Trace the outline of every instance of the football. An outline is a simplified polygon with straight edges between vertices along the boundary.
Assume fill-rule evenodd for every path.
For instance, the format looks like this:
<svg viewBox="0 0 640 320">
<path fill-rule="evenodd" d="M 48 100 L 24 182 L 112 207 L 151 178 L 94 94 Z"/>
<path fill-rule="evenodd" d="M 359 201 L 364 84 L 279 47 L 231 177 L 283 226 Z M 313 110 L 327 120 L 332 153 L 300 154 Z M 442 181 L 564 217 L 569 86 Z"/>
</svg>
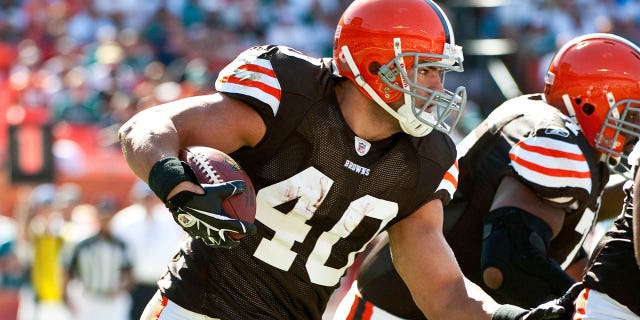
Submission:
<svg viewBox="0 0 640 320">
<path fill-rule="evenodd" d="M 243 221 L 252 223 L 255 221 L 256 209 L 256 197 L 255 190 L 250 178 L 237 162 L 224 152 L 213 148 L 201 146 L 191 146 L 180 150 L 179 155 L 179 159 L 190 166 L 201 184 L 212 184 L 221 183 L 234 180 L 243 180 L 247 187 L 245 191 L 225 199 L 222 203 L 222 208 L 229 217 Z M 236 240 L 244 236 L 229 232 L 228 235 Z"/>
</svg>

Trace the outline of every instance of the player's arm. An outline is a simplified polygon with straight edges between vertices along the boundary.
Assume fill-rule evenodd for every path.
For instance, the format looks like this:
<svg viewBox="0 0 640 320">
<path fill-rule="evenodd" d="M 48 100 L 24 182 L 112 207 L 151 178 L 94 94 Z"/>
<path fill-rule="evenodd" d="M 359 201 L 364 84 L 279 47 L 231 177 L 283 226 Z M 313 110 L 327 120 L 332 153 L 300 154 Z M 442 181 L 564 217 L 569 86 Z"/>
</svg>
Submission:
<svg viewBox="0 0 640 320">
<path fill-rule="evenodd" d="M 502 179 L 489 212 L 484 219 L 484 233 L 481 260 L 484 283 L 498 294 L 510 298 L 519 305 L 532 306 L 562 295 L 575 281 L 558 264 L 547 256 L 547 250 L 549 243 L 561 230 L 565 215 L 563 209 L 554 207 L 546 203 L 522 182 L 512 177 L 507 176 Z"/>
<path fill-rule="evenodd" d="M 586 267 L 588 263 L 588 253 L 584 247 L 583 247 L 578 251 L 577 255 L 572 262 L 568 265 L 564 271 L 575 281 L 581 281 L 583 278 L 583 274 Z"/>
<path fill-rule="evenodd" d="M 430 319 L 491 319 L 491 314 L 500 306 L 478 287 L 464 277 L 456 261 L 453 253 L 442 235 L 443 211 L 441 200 L 432 200 L 408 217 L 400 221 L 389 229 L 390 246 L 395 267 L 402 278 L 409 288 L 415 302 L 426 316 Z"/>
<path fill-rule="evenodd" d="M 266 131 L 266 126 L 258 113 L 244 103 L 219 93 L 215 94 L 186 98 L 147 109 L 135 115 L 120 128 L 119 137 L 124 155 L 134 173 L 147 182 L 156 195 L 166 204 L 178 224 L 193 237 L 203 239 L 207 245 L 218 247 L 233 247 L 238 243 L 225 235 L 225 230 L 245 234 L 255 233 L 255 226 L 235 219 L 230 219 L 221 214 L 221 204 L 224 199 L 245 190 L 243 181 L 232 181 L 221 184 L 207 186 L 203 189 L 198 183 L 190 167 L 179 160 L 178 153 L 181 148 L 196 145 L 213 147 L 226 153 L 234 151 L 243 146 L 255 146 L 262 138 Z"/>
<path fill-rule="evenodd" d="M 565 307 L 566 301 L 573 301 L 573 295 L 566 299 L 559 299 L 545 303 L 530 310 L 526 310 L 512 305 L 499 305 L 479 287 L 464 277 L 456 261 L 453 253 L 442 235 L 443 213 L 441 200 L 433 200 L 424 205 L 410 216 L 398 222 L 388 230 L 393 261 L 398 272 L 408 287 L 414 300 L 428 319 L 529 320 L 561 320 L 570 319 L 570 307 Z"/>
<path fill-rule="evenodd" d="M 191 97 L 152 107 L 142 111 L 135 115 L 122 126 L 119 131 L 119 138 L 125 158 L 134 173 L 144 181 L 148 181 L 149 173 L 153 165 L 162 158 L 169 157 L 177 157 L 180 149 L 187 146 L 198 145 L 213 147 L 226 153 L 230 153 L 243 146 L 255 146 L 262 138 L 266 131 L 266 127 L 262 119 L 256 111 L 242 102 L 219 93 L 208 95 Z"/>
</svg>

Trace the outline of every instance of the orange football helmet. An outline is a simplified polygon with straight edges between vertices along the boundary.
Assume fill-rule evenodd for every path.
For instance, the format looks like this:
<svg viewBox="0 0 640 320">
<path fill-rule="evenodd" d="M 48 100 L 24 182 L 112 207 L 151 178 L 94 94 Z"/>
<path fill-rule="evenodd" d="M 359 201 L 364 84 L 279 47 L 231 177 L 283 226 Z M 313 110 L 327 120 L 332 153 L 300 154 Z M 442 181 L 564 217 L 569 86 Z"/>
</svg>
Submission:
<svg viewBox="0 0 640 320">
<path fill-rule="evenodd" d="M 403 130 L 412 136 L 424 136 L 434 128 L 449 134 L 459 119 L 467 97 L 465 88 L 461 86 L 452 92 L 446 90 L 439 92 L 417 84 L 418 69 L 434 67 L 441 71 L 440 80 L 444 86 L 444 73 L 450 71 L 463 72 L 463 57 L 461 47 L 455 45 L 453 31 L 448 19 L 440 7 L 430 0 L 355 0 L 344 12 L 337 27 L 334 40 L 333 57 L 340 74 L 354 82 L 361 92 L 376 102 L 399 121 Z M 395 111 L 387 103 L 401 101 L 402 105 Z M 406 71 L 413 69 L 411 74 Z"/>
<path fill-rule="evenodd" d="M 640 120 L 638 112 L 640 111 L 640 47 L 617 35 L 601 33 L 594 33 L 581 36 L 573 39 L 567 43 L 557 52 L 552 60 L 545 78 L 545 87 L 544 92 L 547 103 L 557 106 L 564 106 L 572 118 L 576 121 L 590 145 L 603 154 L 604 160 L 614 172 L 622 174 L 625 178 L 631 178 L 626 156 L 640 136 Z"/>
</svg>

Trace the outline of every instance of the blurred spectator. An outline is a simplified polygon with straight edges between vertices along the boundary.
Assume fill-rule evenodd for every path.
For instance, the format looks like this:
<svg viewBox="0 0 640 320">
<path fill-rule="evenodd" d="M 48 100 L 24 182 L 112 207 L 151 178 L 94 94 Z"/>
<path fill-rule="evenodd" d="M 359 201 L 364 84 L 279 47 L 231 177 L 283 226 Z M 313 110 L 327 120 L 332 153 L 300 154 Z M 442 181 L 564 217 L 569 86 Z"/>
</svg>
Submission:
<svg viewBox="0 0 640 320">
<path fill-rule="evenodd" d="M 85 45 L 96 40 L 97 31 L 101 28 L 107 26 L 114 26 L 114 23 L 108 17 L 100 15 L 93 4 L 88 4 L 79 12 L 69 18 L 67 25 L 67 34 L 77 45 Z"/>
<path fill-rule="evenodd" d="M 76 183 L 72 182 L 68 182 L 62 184 L 58 186 L 56 194 L 54 200 L 54 205 L 57 210 L 61 213 L 65 221 L 71 221 L 72 215 L 73 210 L 76 205 L 80 204 L 83 196 L 81 186 Z"/>
<path fill-rule="evenodd" d="M 569 39 L 580 34 L 596 32 L 614 33 L 624 36 L 634 42 L 639 43 L 640 39 L 640 4 L 636 1 L 622 0 L 519 0 L 517 1 L 505 1 L 505 5 L 495 7 L 490 9 L 491 13 L 481 19 L 478 24 L 498 23 L 499 27 L 494 37 L 512 39 L 518 43 L 518 48 L 513 59 L 508 64 L 509 69 L 513 72 L 524 93 L 538 92 L 543 88 L 539 86 L 548 66 L 549 57 Z M 473 35 L 461 35 L 465 37 L 476 37 Z"/>
<path fill-rule="evenodd" d="M 17 230 L 16 221 L 12 218 L 0 215 L 0 319 L 16 319 L 17 313 L 18 291 L 23 284 L 25 275 L 25 269 L 21 262 L 18 258 L 16 250 Z"/>
<path fill-rule="evenodd" d="M 65 223 L 64 218 L 60 212 L 56 211 L 53 205 L 56 194 L 56 187 L 52 184 L 40 184 L 31 191 L 24 218 L 21 222 L 24 233 L 22 233 L 30 251 L 30 258 L 29 262 L 30 272 L 29 284 L 30 288 L 30 298 L 21 298 L 19 319 L 52 320 L 68 320 L 70 316 L 65 301 L 65 292 L 64 269 L 62 253 L 64 244 L 63 229 Z"/>
<path fill-rule="evenodd" d="M 129 320 L 130 298 L 128 293 L 131 283 L 131 262 L 128 256 L 125 242 L 113 236 L 109 228 L 110 222 L 117 209 L 114 202 L 109 200 L 104 200 L 95 205 L 82 205 L 84 214 L 96 220 L 98 227 L 97 233 L 81 241 L 74 248 L 67 271 L 68 281 L 77 281 L 81 288 L 81 292 L 72 303 L 74 314 L 76 320 Z"/>
<path fill-rule="evenodd" d="M 154 194 L 144 182 L 138 181 L 133 186 L 130 192 L 131 205 L 119 211 L 113 219 L 111 226 L 113 233 L 127 244 L 133 263 L 134 284 L 131 293 L 132 300 L 131 319 L 139 319 L 146 305 L 157 290 L 156 283 L 165 272 L 167 263 L 180 246 L 186 235 L 182 229 L 174 222 L 171 214 L 161 201 Z"/>
</svg>

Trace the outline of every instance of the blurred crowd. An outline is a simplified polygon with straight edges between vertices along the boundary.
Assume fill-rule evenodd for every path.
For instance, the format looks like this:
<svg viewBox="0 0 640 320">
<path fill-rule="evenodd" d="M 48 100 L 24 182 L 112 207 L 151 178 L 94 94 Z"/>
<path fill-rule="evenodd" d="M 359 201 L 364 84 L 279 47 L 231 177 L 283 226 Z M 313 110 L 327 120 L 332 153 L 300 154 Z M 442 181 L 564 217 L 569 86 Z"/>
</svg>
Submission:
<svg viewBox="0 0 640 320">
<path fill-rule="evenodd" d="M 541 92 L 544 74 L 555 51 L 567 41 L 578 35 L 597 32 L 614 33 L 631 40 L 637 44 L 640 43 L 640 2 L 633 0 L 510 0 L 488 1 L 460 1 L 453 0 L 443 2 L 450 4 L 456 36 L 463 43 L 469 39 L 508 39 L 513 46 L 500 55 L 523 93 Z M 481 96 L 486 90 L 481 86 L 469 84 L 469 88 L 478 100 L 482 100 Z M 473 60 L 473 51 L 469 47 L 465 48 L 465 58 Z M 480 60 L 479 64 L 485 64 L 487 60 Z M 470 65 L 477 68 L 482 66 Z M 466 77 L 463 72 L 462 77 Z"/>
<path fill-rule="evenodd" d="M 128 191 L 128 198 L 125 202 L 106 196 L 87 202 L 82 201 L 82 189 L 74 183 L 60 184 L 46 183 L 22 187 L 19 193 L 19 200 L 14 217 L 1 217 L 0 222 L 0 318 L 7 320 L 97 320 L 138 319 L 144 307 L 156 290 L 155 282 L 166 269 L 166 262 L 175 254 L 186 234 L 173 220 L 171 215 L 162 203 L 142 181 L 136 181 Z"/>
<path fill-rule="evenodd" d="M 0 0 L 0 161 L 4 166 L 7 156 L 7 126 L 26 123 L 78 125 L 95 127 L 105 147 L 117 148 L 116 131 L 125 120 L 146 107 L 192 95 L 211 92 L 217 72 L 241 51 L 254 44 L 286 44 L 314 56 L 331 56 L 334 29 L 341 13 L 351 1 L 341 0 Z M 155 209 L 127 209 L 134 212 L 128 219 L 117 218 L 117 212 L 153 196 L 139 186 L 132 186 L 130 199 L 95 199 L 90 203 L 81 203 L 79 195 L 84 191 L 73 185 L 42 184 L 21 190 L 15 212 L 0 213 L 0 310 L 11 310 L 12 297 L 21 296 L 24 319 L 30 319 L 38 304 L 49 299 L 71 306 L 74 299 L 94 297 L 98 304 L 106 296 L 113 298 L 127 295 L 118 308 L 135 310 L 135 295 L 151 287 L 159 271 L 152 266 L 165 267 L 161 262 L 174 247 L 168 244 L 153 244 L 169 250 L 146 248 L 145 239 L 153 239 L 153 230 L 166 234 L 178 230 L 163 207 L 154 202 Z M 640 3 L 635 0 L 534 0 L 470 1 L 438 1 L 453 20 L 458 43 L 476 39 L 509 39 L 514 45 L 512 49 L 497 56 L 504 62 L 522 92 L 540 92 L 544 73 L 551 55 L 567 40 L 579 34 L 594 32 L 610 32 L 640 42 Z M 451 79 L 466 86 L 470 94 L 469 115 L 461 128 L 463 135 L 482 119 L 482 115 L 506 98 L 489 85 L 493 80 L 480 70 L 486 69 L 486 56 L 471 49 L 466 57 L 464 73 Z M 89 282 L 92 264 L 84 263 L 78 244 L 90 238 L 108 240 L 109 260 L 118 277 L 115 287 L 103 287 Z M 79 247 L 88 250 L 108 250 L 93 244 L 102 242 L 96 240 Z M 40 291 L 43 280 L 48 289 L 69 286 L 69 291 Z M 145 211 L 168 218 L 153 224 Z M 160 254 L 142 261 L 145 252 Z M 69 308 L 70 312 L 81 318 L 82 311 Z M 103 252 L 92 259 L 106 259 Z M 143 226 L 150 226 L 146 233 L 142 233 Z"/>
<path fill-rule="evenodd" d="M 316 55 L 330 55 L 335 24 L 348 1 L 226 0 L 129 0 L 125 1 L 113 0 L 0 0 L 0 113 L 9 125 L 26 121 L 80 124 L 87 124 L 114 129 L 140 109 L 152 105 L 199 93 L 210 92 L 217 72 L 237 54 L 252 44 L 267 43 L 287 44 Z M 113 136 L 106 133 L 105 144 L 114 143 Z"/>
</svg>

